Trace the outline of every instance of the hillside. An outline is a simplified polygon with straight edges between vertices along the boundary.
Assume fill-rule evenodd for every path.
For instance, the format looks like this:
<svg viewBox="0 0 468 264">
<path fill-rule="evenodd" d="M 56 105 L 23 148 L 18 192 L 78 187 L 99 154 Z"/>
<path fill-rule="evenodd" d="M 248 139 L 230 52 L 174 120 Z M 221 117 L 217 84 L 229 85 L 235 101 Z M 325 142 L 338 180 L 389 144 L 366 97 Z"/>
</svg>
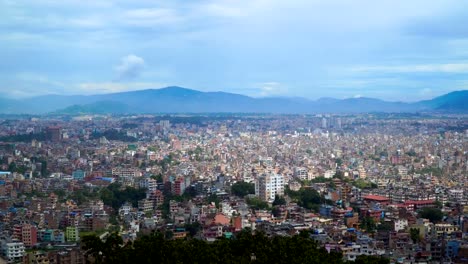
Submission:
<svg viewBox="0 0 468 264">
<path fill-rule="evenodd" d="M 20 100 L 0 99 L 0 113 L 15 114 L 47 114 L 45 113 L 74 115 L 85 114 L 118 114 L 127 113 L 131 114 L 152 113 L 207 113 L 212 112 L 223 113 L 279 113 L 292 114 L 315 113 L 354 113 L 377 112 L 439 112 L 464 113 L 468 112 L 468 90 L 454 92 L 428 100 L 413 103 L 391 102 L 370 98 L 355 98 L 343 99 L 325 98 L 314 101 L 302 98 L 269 97 L 263 98 L 255 98 L 238 94 L 222 92 L 205 92 L 179 87 L 167 87 L 159 89 L 153 89 L 116 93 L 85 96 L 81 95 L 72 96 L 58 95 L 47 95 Z"/>
</svg>

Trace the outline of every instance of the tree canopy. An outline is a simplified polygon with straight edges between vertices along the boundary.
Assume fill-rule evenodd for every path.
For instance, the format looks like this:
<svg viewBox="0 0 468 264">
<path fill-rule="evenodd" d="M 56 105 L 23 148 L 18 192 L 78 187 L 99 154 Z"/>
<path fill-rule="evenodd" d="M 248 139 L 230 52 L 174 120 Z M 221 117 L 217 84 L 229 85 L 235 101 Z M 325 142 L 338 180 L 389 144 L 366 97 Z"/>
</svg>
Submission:
<svg viewBox="0 0 468 264">
<path fill-rule="evenodd" d="M 286 205 L 286 201 L 284 197 L 282 196 L 276 195 L 272 205 L 275 206 L 282 205 Z"/>
<path fill-rule="evenodd" d="M 333 252 L 329 253 L 318 245 L 306 232 L 290 237 L 277 236 L 270 238 L 261 232 L 253 234 L 249 231 L 242 231 L 232 239 L 219 239 L 212 243 L 208 243 L 204 241 L 195 239 L 175 240 L 166 239 L 163 233 L 157 232 L 142 237 L 133 242 L 125 244 L 117 234 L 111 234 L 104 243 L 94 235 L 83 237 L 82 241 L 88 262 L 101 263 L 286 263 L 296 264 L 303 263 L 349 263 L 343 260 L 341 253 Z M 370 256 L 361 256 L 358 263 L 390 263 L 387 259 Z"/>
<path fill-rule="evenodd" d="M 241 181 L 234 183 L 231 187 L 231 193 L 237 196 L 242 197 L 243 197 L 249 194 L 255 194 L 255 187 L 253 183 L 249 183 Z"/>
<path fill-rule="evenodd" d="M 419 212 L 419 216 L 422 218 L 428 219 L 433 223 L 435 223 L 441 221 L 443 218 L 443 214 L 441 210 L 437 208 L 424 208 Z"/>
<path fill-rule="evenodd" d="M 121 185 L 117 183 L 112 183 L 107 187 L 101 190 L 100 196 L 104 204 L 111 206 L 115 209 L 117 209 L 121 206 L 126 202 L 131 202 L 134 207 L 138 206 L 138 201 L 146 197 L 145 190 L 143 189 L 136 189 L 132 187 L 125 187 L 123 190 Z"/>
<path fill-rule="evenodd" d="M 287 193 L 292 199 L 297 201 L 299 205 L 305 208 L 309 209 L 313 209 L 314 211 L 318 211 L 319 205 L 324 201 L 319 193 L 315 190 L 311 188 L 302 188 L 298 191 L 294 191 L 287 189 L 286 191 Z"/>
<path fill-rule="evenodd" d="M 269 204 L 266 202 L 257 197 L 251 197 L 253 198 L 246 199 L 247 204 L 252 208 L 257 210 L 262 209 L 267 209 L 269 208 Z"/>
</svg>

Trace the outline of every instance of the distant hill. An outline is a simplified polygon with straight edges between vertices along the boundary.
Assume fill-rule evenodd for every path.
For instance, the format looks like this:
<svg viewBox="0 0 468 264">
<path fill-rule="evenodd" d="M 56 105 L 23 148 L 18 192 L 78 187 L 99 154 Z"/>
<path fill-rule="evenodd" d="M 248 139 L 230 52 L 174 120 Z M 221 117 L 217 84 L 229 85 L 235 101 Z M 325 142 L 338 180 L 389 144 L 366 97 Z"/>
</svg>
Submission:
<svg viewBox="0 0 468 264">
<path fill-rule="evenodd" d="M 243 95 L 223 92 L 205 92 L 173 86 L 164 88 L 85 96 L 81 95 L 66 96 L 62 95 L 48 95 L 19 100 L 0 99 L 0 113 L 16 114 L 20 113 L 31 114 L 44 114 L 48 113 L 76 115 L 81 114 L 118 114 L 127 113 L 131 114 L 148 113 L 197 113 L 220 112 L 269 113 L 353 113 L 376 112 L 418 112 L 422 111 L 451 112 L 467 113 L 468 90 L 454 92 L 428 100 L 413 103 L 391 102 L 370 98 L 352 98 L 346 99 L 324 98 L 315 101 L 302 98 L 268 97 L 264 98 L 255 98 Z"/>
<path fill-rule="evenodd" d="M 462 91 L 456 91 L 434 98 L 430 100 L 423 101 L 416 103 L 437 111 L 458 112 L 468 112 L 468 90 L 464 90 Z"/>
<path fill-rule="evenodd" d="M 130 109 L 129 106 L 125 104 L 120 102 L 108 101 L 99 101 L 97 102 L 88 104 L 80 105 L 73 105 L 60 110 L 55 113 L 60 114 L 79 115 L 82 114 L 123 114 L 131 110 Z"/>
</svg>

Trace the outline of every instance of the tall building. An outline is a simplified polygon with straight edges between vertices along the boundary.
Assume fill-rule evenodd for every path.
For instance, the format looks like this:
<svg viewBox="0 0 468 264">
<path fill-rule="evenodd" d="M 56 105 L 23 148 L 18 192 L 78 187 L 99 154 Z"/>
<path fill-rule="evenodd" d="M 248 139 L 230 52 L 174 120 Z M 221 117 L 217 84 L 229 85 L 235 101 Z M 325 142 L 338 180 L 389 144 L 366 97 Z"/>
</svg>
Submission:
<svg viewBox="0 0 468 264">
<path fill-rule="evenodd" d="M 151 178 L 145 178 L 141 180 L 140 181 L 140 188 L 141 188 L 147 189 L 147 194 L 151 193 L 155 191 L 156 191 L 157 187 L 157 181 L 155 179 Z"/>
<path fill-rule="evenodd" d="M 22 242 L 23 242 L 25 246 L 29 247 L 33 246 L 37 244 L 37 229 L 36 227 L 32 225 L 27 224 L 22 226 Z"/>
<path fill-rule="evenodd" d="M 66 232 L 65 237 L 66 235 L 66 240 L 69 242 L 75 242 L 79 241 L 79 234 L 78 227 L 74 226 L 70 226 L 66 227 Z"/>
<path fill-rule="evenodd" d="M 339 116 L 336 120 L 336 127 L 337 129 L 341 129 L 342 127 L 341 117 L 340 119 Z"/>
<path fill-rule="evenodd" d="M 306 168 L 302 167 L 296 167 L 294 172 L 294 176 L 300 179 L 301 180 L 310 180 L 309 177 L 308 170 Z"/>
<path fill-rule="evenodd" d="M 321 123 L 322 128 L 325 129 L 327 128 L 327 119 L 324 117 L 323 116 Z"/>
<path fill-rule="evenodd" d="M 12 232 L 13 230 L 12 238 L 17 239 L 22 242 L 23 242 L 24 246 L 30 247 L 36 245 L 37 243 L 37 229 L 35 226 L 28 224 L 24 224 L 20 225 L 15 225 L 14 224 Z"/>
<path fill-rule="evenodd" d="M 283 196 L 284 194 L 284 178 L 282 175 L 272 172 L 268 172 L 270 173 L 265 173 L 257 177 L 255 184 L 255 194 L 261 199 L 265 201 L 273 201 L 276 195 Z"/>
<path fill-rule="evenodd" d="M 161 120 L 160 119 L 159 124 L 161 128 L 161 129 L 165 130 L 170 128 L 170 121 L 168 120 Z"/>
<path fill-rule="evenodd" d="M 367 174 L 365 168 L 361 165 L 358 166 L 358 170 L 359 178 L 361 179 L 365 179 L 367 178 Z"/>
<path fill-rule="evenodd" d="M 47 127 L 46 132 L 48 141 L 49 140 L 55 142 L 57 142 L 61 140 L 62 136 L 61 133 L 62 135 L 61 127 L 55 126 L 49 126 L 51 127 Z"/>
<path fill-rule="evenodd" d="M 173 188 L 173 194 L 178 195 L 182 195 L 186 189 L 185 182 L 184 178 L 178 178 L 174 181 Z"/>
</svg>

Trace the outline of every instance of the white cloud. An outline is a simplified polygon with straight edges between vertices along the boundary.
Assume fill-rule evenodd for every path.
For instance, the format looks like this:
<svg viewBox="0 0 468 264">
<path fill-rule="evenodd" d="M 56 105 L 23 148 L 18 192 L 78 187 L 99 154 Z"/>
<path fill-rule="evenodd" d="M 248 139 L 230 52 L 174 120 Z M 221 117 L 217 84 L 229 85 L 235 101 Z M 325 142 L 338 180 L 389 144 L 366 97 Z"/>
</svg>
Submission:
<svg viewBox="0 0 468 264">
<path fill-rule="evenodd" d="M 148 27 L 158 26 L 165 25 L 173 25 L 183 21 L 183 18 L 177 14 L 175 10 L 167 8 L 142 8 L 140 9 L 134 9 L 124 12 L 122 20 L 125 24 L 133 26 Z"/>
<path fill-rule="evenodd" d="M 117 67 L 116 65 L 115 69 L 118 75 L 118 79 L 120 80 L 131 79 L 135 78 L 140 74 L 143 69 L 145 65 L 144 59 L 135 55 L 131 54 L 121 58 L 121 62 Z"/>
<path fill-rule="evenodd" d="M 284 95 L 287 93 L 287 89 L 285 86 L 278 82 L 262 82 L 264 83 L 259 83 L 254 85 L 254 89 L 257 93 L 252 95 L 257 96 L 263 96 L 261 97 L 268 96 L 273 96 Z"/>
<path fill-rule="evenodd" d="M 351 67 L 351 71 L 356 72 L 383 72 L 406 73 L 468 73 L 468 63 L 448 63 L 444 64 L 420 64 L 412 65 L 378 66 L 360 66 L 352 68 Z"/>
</svg>

